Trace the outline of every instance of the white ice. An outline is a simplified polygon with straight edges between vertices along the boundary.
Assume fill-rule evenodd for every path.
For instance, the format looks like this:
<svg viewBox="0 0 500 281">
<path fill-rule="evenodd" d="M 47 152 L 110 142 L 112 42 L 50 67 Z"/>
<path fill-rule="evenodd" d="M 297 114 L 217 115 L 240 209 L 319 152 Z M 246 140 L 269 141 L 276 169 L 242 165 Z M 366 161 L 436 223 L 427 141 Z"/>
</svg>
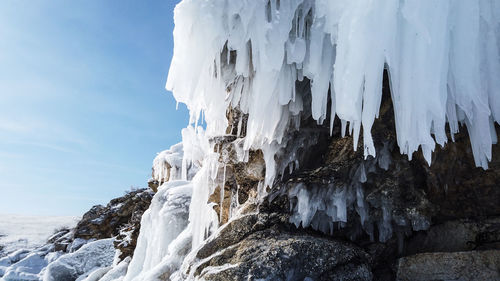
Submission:
<svg viewBox="0 0 500 281">
<path fill-rule="evenodd" d="M 185 181 L 178 180 L 167 182 L 160 186 L 158 191 L 154 196 L 150 207 L 143 215 L 141 222 L 141 227 L 134 256 L 128 268 L 127 274 L 124 280 L 145 280 L 144 276 L 162 261 L 163 258 L 168 255 L 171 250 L 170 245 L 188 225 L 188 211 L 192 190 L 192 184 Z"/>
<path fill-rule="evenodd" d="M 186 104 L 191 113 L 191 120 L 195 125 L 203 115 L 209 136 L 222 135 L 227 127 L 225 112 L 229 105 L 249 114 L 245 149 L 281 142 L 292 117 L 305 110 L 296 104 L 304 98 L 295 90 L 295 81 L 300 81 L 307 77 L 311 82 L 311 116 L 321 124 L 327 117 L 337 116 L 347 125 L 357 142 L 362 129 L 365 156 L 376 154 L 371 137 L 371 128 L 380 106 L 383 69 L 388 68 L 396 120 L 397 139 L 401 152 L 410 156 L 420 147 L 429 163 L 436 143 L 442 145 L 447 142 L 446 125 L 448 121 L 452 134 L 457 132 L 460 124 L 465 124 L 470 134 L 476 165 L 486 168 L 491 156 L 491 144 L 497 142 L 492 123 L 500 121 L 500 46 L 499 42 L 500 0 L 469 1 L 397 0 L 372 1 L 292 0 L 288 1 L 266 0 L 248 1 L 192 0 L 182 2 L 175 8 L 174 53 L 166 88 L 172 90 L 176 99 Z M 326 109 L 329 98 L 332 102 L 331 110 Z"/>
</svg>

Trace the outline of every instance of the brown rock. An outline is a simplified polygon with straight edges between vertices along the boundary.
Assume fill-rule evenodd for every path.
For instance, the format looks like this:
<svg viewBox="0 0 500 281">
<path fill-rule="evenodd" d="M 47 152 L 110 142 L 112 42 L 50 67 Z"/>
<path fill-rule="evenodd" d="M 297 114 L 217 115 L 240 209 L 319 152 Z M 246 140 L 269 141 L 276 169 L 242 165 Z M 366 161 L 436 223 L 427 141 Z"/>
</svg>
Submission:
<svg viewBox="0 0 500 281">
<path fill-rule="evenodd" d="M 135 247 L 140 228 L 140 222 L 142 215 L 149 207 L 153 194 L 148 190 L 142 189 L 127 193 L 122 197 L 116 198 L 112 200 L 105 206 L 94 206 L 85 214 L 80 222 L 76 226 L 74 234 L 74 238 L 91 239 L 102 239 L 117 236 L 114 246 L 122 252 L 121 259 L 132 255 Z"/>
</svg>

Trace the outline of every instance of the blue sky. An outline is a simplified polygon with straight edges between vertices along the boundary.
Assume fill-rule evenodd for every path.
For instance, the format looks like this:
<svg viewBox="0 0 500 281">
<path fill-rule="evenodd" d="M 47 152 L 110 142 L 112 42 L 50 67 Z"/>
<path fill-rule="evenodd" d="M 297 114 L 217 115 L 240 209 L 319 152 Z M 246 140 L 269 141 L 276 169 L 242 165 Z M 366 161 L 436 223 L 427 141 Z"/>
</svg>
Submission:
<svg viewBox="0 0 500 281">
<path fill-rule="evenodd" d="M 156 153 L 181 140 L 180 130 L 188 124 L 187 110 L 182 104 L 176 111 L 176 103 L 171 94 L 164 89 L 172 52 L 173 8 L 178 1 L 168 0 L 137 1 L 129 0 L 75 0 L 71 1 L 7 0 L 0 2 L 0 213 L 52 215 L 81 215 L 93 205 L 106 203 L 114 197 L 119 196 L 132 187 L 146 187 L 151 171 L 151 164 Z"/>
</svg>

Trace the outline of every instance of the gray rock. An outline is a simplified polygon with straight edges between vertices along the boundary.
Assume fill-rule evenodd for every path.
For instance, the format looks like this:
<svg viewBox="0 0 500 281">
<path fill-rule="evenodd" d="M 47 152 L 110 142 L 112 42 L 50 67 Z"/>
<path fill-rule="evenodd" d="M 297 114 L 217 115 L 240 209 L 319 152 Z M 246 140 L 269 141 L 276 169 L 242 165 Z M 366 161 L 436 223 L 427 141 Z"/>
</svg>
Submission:
<svg viewBox="0 0 500 281">
<path fill-rule="evenodd" d="M 408 239 L 406 246 L 405 254 L 410 255 L 418 253 L 431 252 L 452 252 L 476 250 L 500 249 L 500 217 L 493 217 L 495 218 L 470 220 L 459 220 L 447 221 L 443 223 L 434 225 L 427 231 L 420 232 Z"/>
<path fill-rule="evenodd" d="M 221 186 L 209 199 L 220 216 L 222 223 L 229 222 L 198 251 L 195 260 L 190 263 L 188 274 L 210 280 L 253 280 L 261 278 L 268 280 L 368 280 L 394 280 L 398 271 L 401 279 L 424 262 L 418 260 L 433 254 L 411 255 L 435 251 L 435 265 L 430 258 L 428 266 L 445 267 L 447 276 L 491 278 L 488 272 L 498 272 L 498 266 L 489 271 L 484 268 L 490 259 L 477 250 L 499 249 L 500 243 L 500 224 L 498 220 L 500 213 L 500 146 L 494 146 L 489 170 L 483 170 L 475 166 L 466 129 L 454 136 L 456 141 L 435 149 L 431 167 L 419 152 L 410 160 L 398 152 L 393 109 L 388 78 L 384 77 L 383 97 L 379 118 L 375 121 L 372 130 L 374 143 L 377 149 L 377 158 L 363 156 L 363 144 L 359 141 L 357 151 L 353 151 L 354 140 L 351 136 L 341 137 L 339 119 L 334 120 L 334 128 L 331 136 L 327 127 L 319 125 L 304 114 L 299 131 L 288 130 L 287 144 L 276 158 L 279 167 L 291 159 L 297 160 L 299 168 L 279 169 L 268 198 L 252 209 L 256 212 L 228 222 L 232 194 L 237 192 L 240 205 L 255 198 L 258 183 L 263 180 L 265 165 L 261 151 L 251 151 L 248 161 L 238 162 L 233 148 L 240 142 L 234 128 L 242 113 L 232 107 L 228 111 L 229 126 L 226 135 L 214 139 L 225 169 L 224 195 L 221 200 Z M 321 226 L 328 218 L 320 211 L 315 214 L 310 225 L 297 223 L 298 228 L 289 225 L 298 201 L 297 196 L 287 196 L 287 191 L 301 183 L 321 203 L 327 204 L 330 197 L 326 189 L 335 188 L 346 190 L 347 222 L 335 223 L 325 232 Z M 429 278 L 417 279 L 419 271 L 425 271 L 425 265 L 415 271 L 417 275 L 400 280 L 429 280 L 442 278 L 429 271 Z M 471 251 L 463 254 L 444 253 L 462 251 Z M 341 242 L 351 239 L 353 244 Z M 470 273 L 480 271 L 487 275 Z"/>
<path fill-rule="evenodd" d="M 207 259 L 201 261 L 196 267 L 196 275 L 207 280 L 257 280 L 261 279 L 270 280 L 356 280 L 372 280 L 372 275 L 368 260 L 368 255 L 360 248 L 351 244 L 303 234 L 284 233 L 268 229 L 254 233 L 235 245 L 226 248 Z"/>
<path fill-rule="evenodd" d="M 397 270 L 397 280 L 403 281 L 410 280 L 414 281 L 425 280 L 443 280 L 466 281 L 479 280 L 483 281 L 490 280 L 500 280 L 500 250 L 488 250 L 486 251 L 479 251 L 457 252 L 449 253 L 445 252 L 437 253 L 424 253 L 406 257 L 399 259 Z"/>
</svg>

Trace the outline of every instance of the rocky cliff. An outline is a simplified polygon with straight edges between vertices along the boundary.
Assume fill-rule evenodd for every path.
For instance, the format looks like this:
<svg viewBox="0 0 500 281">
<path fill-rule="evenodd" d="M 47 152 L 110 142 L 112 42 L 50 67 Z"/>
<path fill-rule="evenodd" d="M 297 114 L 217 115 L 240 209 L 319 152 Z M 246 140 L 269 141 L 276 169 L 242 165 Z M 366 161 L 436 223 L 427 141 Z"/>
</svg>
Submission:
<svg viewBox="0 0 500 281">
<path fill-rule="evenodd" d="M 498 280 L 500 276 L 500 146 L 493 145 L 492 159 L 487 170 L 476 167 L 467 131 L 462 127 L 460 133 L 454 135 L 454 140 L 432 153 L 432 165 L 428 164 L 420 151 L 410 160 L 400 153 L 397 146 L 395 120 L 387 72 L 384 76 L 380 116 L 373 124 L 373 140 L 378 153 L 377 157 L 363 157 L 362 142 L 353 150 L 353 136 L 342 136 L 340 120 L 334 120 L 334 129 L 331 136 L 328 126 L 319 125 L 306 114 L 298 130 L 294 130 L 280 153 L 281 157 L 293 160 L 290 165 L 286 165 L 271 185 L 265 189 L 266 162 L 262 150 L 250 150 L 245 161 L 239 160 L 238 148 L 244 136 L 247 119 L 238 109 L 228 108 L 227 115 L 229 124 L 226 134 L 209 139 L 218 163 L 213 190 L 205 203 L 212 208 L 220 227 L 188 255 L 191 242 L 185 239 L 177 247 L 184 252 L 175 257 L 184 261 L 168 262 L 148 276 L 165 280 L 199 279 L 204 280 Z M 172 175 L 170 169 L 181 169 L 173 163 L 171 155 L 181 150 L 177 147 L 159 155 L 155 161 L 152 182 L 164 182 L 160 189 L 163 207 L 174 203 L 175 185 L 185 185 L 176 178 L 158 178 L 159 174 Z M 139 265 L 136 274 L 129 280 L 151 280 L 137 273 L 147 269 Z M 151 209 L 158 213 L 154 224 L 161 224 L 163 209 Z M 188 209 L 184 206 L 179 209 L 186 213 Z M 237 132 L 236 125 L 243 128 Z"/>
<path fill-rule="evenodd" d="M 364 159 L 360 143 L 357 152 L 352 149 L 353 137 L 341 137 L 339 120 L 335 120 L 335 129 L 331 138 L 326 126 L 319 126 L 308 120 L 303 120 L 301 129 L 293 139 L 307 139 L 311 146 L 303 146 L 294 154 L 302 163 L 301 167 L 285 172 L 259 201 L 259 181 L 264 180 L 265 164 L 260 151 L 251 151 L 248 162 L 226 163 L 225 170 L 224 198 L 217 188 L 210 199 L 222 223 L 227 224 L 197 252 L 195 262 L 187 268 L 188 275 L 211 280 L 245 280 L 250 276 L 252 280 L 491 280 L 500 279 L 500 147 L 493 145 L 493 159 L 488 170 L 476 167 L 466 129 L 454 137 L 455 141 L 435 151 L 432 156 L 432 166 L 428 165 L 420 152 L 411 161 L 396 148 L 394 114 L 386 77 L 381 112 L 373 127 L 375 148 L 382 154 Z M 222 155 L 232 155 L 235 139 L 231 135 L 216 140 Z M 240 216 L 227 222 L 232 198 L 236 191 L 239 205 L 246 205 Z M 347 222 L 328 223 L 331 219 L 331 213 L 340 212 L 342 205 L 346 211 Z M 341 203 L 334 202 L 336 194 L 347 193 L 347 199 Z"/>
</svg>

